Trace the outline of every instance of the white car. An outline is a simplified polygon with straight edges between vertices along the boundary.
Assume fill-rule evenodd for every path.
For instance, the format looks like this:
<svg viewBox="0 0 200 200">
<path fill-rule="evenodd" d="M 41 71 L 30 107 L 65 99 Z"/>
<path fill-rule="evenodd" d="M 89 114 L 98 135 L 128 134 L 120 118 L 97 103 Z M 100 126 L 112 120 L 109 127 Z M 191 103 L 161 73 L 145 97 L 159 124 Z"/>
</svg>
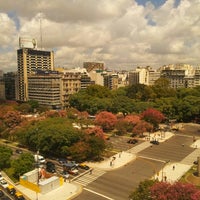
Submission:
<svg viewBox="0 0 200 200">
<path fill-rule="evenodd" d="M 5 179 L 1 179 L 3 180 L 0 180 L 0 184 L 3 188 L 7 188 L 9 184 L 7 182 Z"/>
</svg>

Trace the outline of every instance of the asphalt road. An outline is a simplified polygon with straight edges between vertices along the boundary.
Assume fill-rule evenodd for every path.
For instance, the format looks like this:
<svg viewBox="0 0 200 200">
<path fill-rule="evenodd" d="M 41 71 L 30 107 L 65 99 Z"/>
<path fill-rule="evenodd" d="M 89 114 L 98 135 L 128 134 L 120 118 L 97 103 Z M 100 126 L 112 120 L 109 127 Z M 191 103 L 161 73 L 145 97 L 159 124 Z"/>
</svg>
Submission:
<svg viewBox="0 0 200 200">
<path fill-rule="evenodd" d="M 133 189 L 136 188 L 140 181 L 145 180 L 143 179 L 148 179 L 154 175 L 155 171 L 162 168 L 163 164 L 163 163 L 158 161 L 140 158 L 139 158 L 121 168 L 111 171 L 106 173 L 100 177 L 95 181 L 88 185 L 87 184 L 86 190 L 82 190 L 84 191 L 76 198 L 75 197 L 76 200 L 89 199 L 93 199 L 98 200 L 105 199 L 124 200 L 128 199 L 128 196 Z"/>
<path fill-rule="evenodd" d="M 160 160 L 167 161 L 169 160 L 173 162 L 178 162 L 194 151 L 194 148 L 191 148 L 190 145 L 191 145 L 193 141 L 192 137 L 184 136 L 180 135 L 176 135 L 166 141 L 161 143 L 158 145 L 152 145 L 152 147 L 150 147 L 138 153 L 138 156 L 142 156 L 154 159 L 158 159 Z M 183 145 L 184 143 L 184 147 Z"/>
<path fill-rule="evenodd" d="M 81 200 L 85 199 L 90 200 L 94 199 L 99 200 L 107 199 L 112 200 L 128 200 L 128 196 L 130 192 L 134 190 L 142 180 L 148 179 L 152 177 L 155 172 L 160 171 L 164 165 L 163 164 L 164 161 L 178 162 L 194 151 L 195 150 L 189 146 L 193 143 L 193 135 L 194 134 L 197 135 L 197 131 L 193 130 L 191 134 L 187 134 L 190 128 L 189 126 L 186 131 L 177 132 L 175 136 L 162 143 L 158 145 L 153 145 L 137 154 L 138 158 L 125 166 L 110 172 L 108 172 L 101 176 L 96 180 L 84 187 L 83 192 L 74 200 Z M 116 138 L 114 142 L 116 144 L 118 143 L 118 148 L 127 148 L 126 139 L 121 139 L 117 142 Z M 126 143 L 123 145 L 122 143 Z"/>
</svg>

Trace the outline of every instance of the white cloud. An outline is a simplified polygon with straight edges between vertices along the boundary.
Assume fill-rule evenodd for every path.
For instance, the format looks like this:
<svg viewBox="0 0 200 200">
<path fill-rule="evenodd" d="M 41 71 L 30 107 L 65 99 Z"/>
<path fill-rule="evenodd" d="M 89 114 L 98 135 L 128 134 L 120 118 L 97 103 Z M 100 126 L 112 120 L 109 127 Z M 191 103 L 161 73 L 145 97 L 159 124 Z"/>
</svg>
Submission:
<svg viewBox="0 0 200 200">
<path fill-rule="evenodd" d="M 175 0 L 167 0 L 161 7 L 154 7 L 153 3 L 148 3 L 144 6 L 139 5 L 133 0 L 68 0 L 36 0 L 32 1 L 22 0 L 15 1 L 11 0 L 0 0 L 0 23 L 1 27 L 0 32 L 0 65 L 5 71 L 17 69 L 16 56 L 16 50 L 18 47 L 18 36 L 28 36 L 38 39 L 38 47 L 41 47 L 40 40 L 40 28 L 42 28 L 42 46 L 49 50 L 55 50 L 55 64 L 63 67 L 82 66 L 83 61 L 101 61 L 111 68 L 126 68 L 138 65 L 151 65 L 155 67 L 166 64 L 171 63 L 185 62 L 191 64 L 199 64 L 200 46 L 200 19 L 199 15 L 200 9 L 200 4 L 199 0 L 181 0 L 178 6 L 174 7 Z"/>
</svg>

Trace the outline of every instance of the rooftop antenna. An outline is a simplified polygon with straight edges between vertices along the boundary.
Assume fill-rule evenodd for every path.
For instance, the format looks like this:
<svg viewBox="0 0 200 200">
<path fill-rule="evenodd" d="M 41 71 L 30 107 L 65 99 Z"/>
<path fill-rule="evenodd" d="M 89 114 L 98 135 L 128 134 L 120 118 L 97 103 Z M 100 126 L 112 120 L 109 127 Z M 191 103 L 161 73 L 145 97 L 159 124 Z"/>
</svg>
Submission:
<svg viewBox="0 0 200 200">
<path fill-rule="evenodd" d="M 40 11 L 40 39 L 41 51 L 43 49 L 43 45 L 42 32 L 42 15 Z"/>
</svg>

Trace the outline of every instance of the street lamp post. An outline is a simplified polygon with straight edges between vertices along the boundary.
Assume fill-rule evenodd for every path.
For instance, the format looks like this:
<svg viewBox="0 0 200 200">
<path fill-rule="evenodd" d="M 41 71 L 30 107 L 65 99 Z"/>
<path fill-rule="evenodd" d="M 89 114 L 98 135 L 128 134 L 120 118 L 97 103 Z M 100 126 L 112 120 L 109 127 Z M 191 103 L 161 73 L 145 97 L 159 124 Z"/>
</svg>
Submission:
<svg viewBox="0 0 200 200">
<path fill-rule="evenodd" d="M 36 158 L 36 162 L 37 176 L 37 187 L 39 187 L 39 141 L 38 132 L 38 128 L 36 129 L 37 139 L 37 149 Z M 36 200 L 40 199 L 38 197 L 38 191 L 36 191 Z"/>
</svg>

